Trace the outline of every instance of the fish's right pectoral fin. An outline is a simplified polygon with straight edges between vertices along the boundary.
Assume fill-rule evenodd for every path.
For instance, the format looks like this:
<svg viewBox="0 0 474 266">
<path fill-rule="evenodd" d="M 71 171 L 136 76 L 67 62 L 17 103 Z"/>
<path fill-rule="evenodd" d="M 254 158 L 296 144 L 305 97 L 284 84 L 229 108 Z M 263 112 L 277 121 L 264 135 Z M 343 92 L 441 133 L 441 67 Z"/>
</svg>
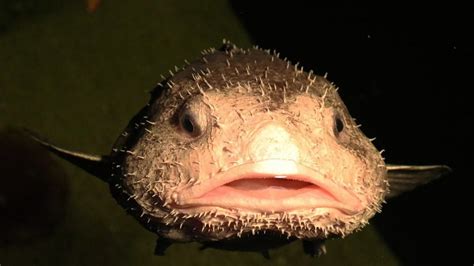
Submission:
<svg viewBox="0 0 474 266">
<path fill-rule="evenodd" d="M 163 256 L 165 255 L 165 251 L 174 243 L 169 239 L 160 237 L 156 240 L 156 244 L 155 248 L 154 253 L 156 256 Z"/>
<path fill-rule="evenodd" d="M 40 137 L 34 132 L 28 129 L 23 129 L 24 132 L 31 138 L 45 148 L 51 152 L 84 170 L 89 173 L 97 177 L 106 182 L 108 182 L 108 178 L 110 177 L 110 161 L 108 156 L 104 156 L 94 155 L 72 151 L 65 149 L 59 147 L 52 144 Z"/>
<path fill-rule="evenodd" d="M 392 198 L 397 196 L 403 193 L 414 189 L 419 186 L 426 184 L 447 174 L 451 172 L 451 168 L 445 165 L 398 165 L 388 164 L 387 167 L 389 187 L 390 191 L 386 198 Z"/>
<path fill-rule="evenodd" d="M 327 253 L 325 243 L 324 245 L 325 240 L 323 239 L 315 239 L 313 240 L 304 240 L 302 241 L 303 249 L 304 253 L 312 257 L 319 257 L 326 254 Z"/>
</svg>

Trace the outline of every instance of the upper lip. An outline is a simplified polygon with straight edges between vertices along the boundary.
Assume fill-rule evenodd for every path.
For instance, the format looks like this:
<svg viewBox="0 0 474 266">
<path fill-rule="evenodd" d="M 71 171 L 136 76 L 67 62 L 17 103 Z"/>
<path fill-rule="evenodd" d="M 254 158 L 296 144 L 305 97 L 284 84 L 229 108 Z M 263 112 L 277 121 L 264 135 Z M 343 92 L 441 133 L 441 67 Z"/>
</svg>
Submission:
<svg viewBox="0 0 474 266">
<path fill-rule="evenodd" d="M 311 209 L 324 207 L 337 209 L 347 214 L 355 214 L 361 210 L 361 202 L 357 197 L 347 190 L 334 182 L 324 174 L 316 170 L 293 161 L 289 160 L 266 160 L 238 165 L 217 174 L 211 178 L 181 191 L 175 203 L 177 208 L 204 207 L 242 208 L 263 211 L 285 211 L 299 209 Z M 310 199 L 297 197 L 304 197 L 304 195 L 297 195 L 281 199 L 267 199 L 251 198 L 246 201 L 239 195 L 238 199 L 229 195 L 229 197 L 220 197 L 216 200 L 212 198 L 206 198 L 206 194 L 225 185 L 237 180 L 248 179 L 271 178 L 283 178 L 294 180 L 312 184 L 320 188 L 331 197 Z"/>
</svg>

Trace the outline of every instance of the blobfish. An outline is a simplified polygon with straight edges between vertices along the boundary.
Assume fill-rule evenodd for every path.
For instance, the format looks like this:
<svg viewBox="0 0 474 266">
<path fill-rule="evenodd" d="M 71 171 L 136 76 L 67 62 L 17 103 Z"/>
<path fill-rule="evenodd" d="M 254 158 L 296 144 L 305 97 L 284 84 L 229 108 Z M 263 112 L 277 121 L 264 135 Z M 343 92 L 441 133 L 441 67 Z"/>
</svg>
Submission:
<svg viewBox="0 0 474 266">
<path fill-rule="evenodd" d="M 363 228 L 374 215 L 380 211 L 385 200 L 435 179 L 449 172 L 450 168 L 444 165 L 401 165 L 387 164 L 379 151 L 363 133 L 340 98 L 337 87 L 327 79 L 279 57 L 278 53 L 258 48 L 241 49 L 226 40 L 221 48 L 204 50 L 200 58 L 173 72 L 153 89 L 149 102 L 132 119 L 118 138 L 109 155 L 100 156 L 67 150 L 51 144 L 33 133 L 32 137 L 51 151 L 103 180 L 110 186 L 111 194 L 124 209 L 158 237 L 155 253 L 162 256 L 169 245 L 179 242 L 200 242 L 203 246 L 231 250 L 259 251 L 267 258 L 269 250 L 299 239 L 302 243 L 304 252 L 313 256 L 325 253 L 324 240 L 348 235 Z"/>
</svg>

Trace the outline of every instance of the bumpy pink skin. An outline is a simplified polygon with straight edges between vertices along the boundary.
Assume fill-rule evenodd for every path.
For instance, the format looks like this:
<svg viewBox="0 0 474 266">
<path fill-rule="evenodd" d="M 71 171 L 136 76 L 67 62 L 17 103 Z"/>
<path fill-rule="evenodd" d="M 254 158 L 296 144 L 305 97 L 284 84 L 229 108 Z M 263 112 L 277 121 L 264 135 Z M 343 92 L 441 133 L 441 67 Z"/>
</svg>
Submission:
<svg viewBox="0 0 474 266">
<path fill-rule="evenodd" d="M 199 240 L 222 240 L 246 234 L 262 234 L 270 231 L 302 239 L 326 238 L 331 235 L 343 236 L 360 228 L 379 210 L 387 189 L 385 164 L 379 153 L 369 140 L 357 127 L 337 93 L 336 88 L 325 79 L 306 72 L 275 56 L 257 49 L 245 50 L 230 47 L 226 52 L 210 50 L 200 59 L 173 76 L 164 88 L 161 96 L 150 103 L 146 126 L 140 139 L 128 151 L 129 155 L 123 163 L 123 186 L 141 208 L 144 216 L 161 228 L 158 233 L 169 238 L 182 241 Z M 192 116 L 195 132 L 190 134 L 181 124 L 185 116 Z M 340 133 L 335 128 L 335 118 L 343 120 L 344 128 Z M 291 180 L 281 182 L 275 179 Z"/>
</svg>

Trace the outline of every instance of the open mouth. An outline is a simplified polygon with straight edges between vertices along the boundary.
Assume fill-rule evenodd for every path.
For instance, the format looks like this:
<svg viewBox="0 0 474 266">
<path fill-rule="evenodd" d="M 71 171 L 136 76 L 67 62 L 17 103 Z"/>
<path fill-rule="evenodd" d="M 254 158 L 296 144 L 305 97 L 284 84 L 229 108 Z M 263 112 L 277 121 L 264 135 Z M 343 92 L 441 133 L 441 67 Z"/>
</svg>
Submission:
<svg viewBox="0 0 474 266">
<path fill-rule="evenodd" d="M 176 203 L 176 208 L 210 207 L 218 207 L 230 209 L 238 209 L 262 212 L 273 212 L 323 208 L 330 208 L 339 210 L 346 214 L 354 214 L 360 211 L 361 207 L 360 200 L 350 192 L 336 184 L 321 173 L 315 170 L 299 164 L 293 161 L 283 160 L 266 160 L 258 162 L 240 165 L 218 174 L 212 178 L 179 193 Z"/>
</svg>

